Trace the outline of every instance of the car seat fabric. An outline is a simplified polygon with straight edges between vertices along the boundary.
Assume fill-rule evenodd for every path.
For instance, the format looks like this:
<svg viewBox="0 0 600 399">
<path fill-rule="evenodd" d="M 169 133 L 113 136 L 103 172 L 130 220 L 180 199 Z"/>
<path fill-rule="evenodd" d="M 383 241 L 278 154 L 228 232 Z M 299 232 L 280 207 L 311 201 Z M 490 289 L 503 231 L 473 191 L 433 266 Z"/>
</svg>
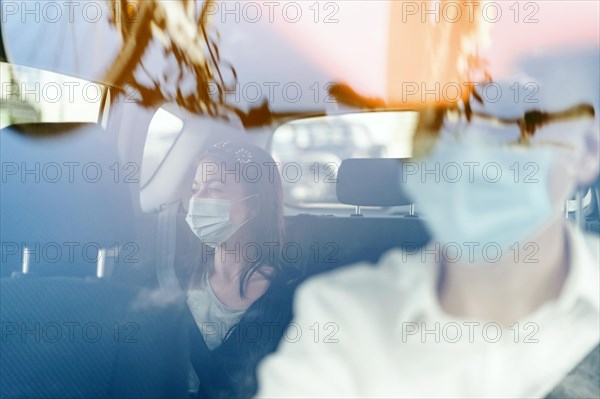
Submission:
<svg viewBox="0 0 600 399">
<path fill-rule="evenodd" d="M 44 278 L 22 277 L 15 279 L 3 279 L 0 283 L 2 338 L 0 353 L 0 390 L 3 398 L 46 398 L 50 397 L 79 398 L 169 398 L 184 397 L 186 393 L 187 337 L 183 321 L 183 303 L 170 301 L 154 292 L 110 284 L 104 281 L 69 278 Z"/>
</svg>

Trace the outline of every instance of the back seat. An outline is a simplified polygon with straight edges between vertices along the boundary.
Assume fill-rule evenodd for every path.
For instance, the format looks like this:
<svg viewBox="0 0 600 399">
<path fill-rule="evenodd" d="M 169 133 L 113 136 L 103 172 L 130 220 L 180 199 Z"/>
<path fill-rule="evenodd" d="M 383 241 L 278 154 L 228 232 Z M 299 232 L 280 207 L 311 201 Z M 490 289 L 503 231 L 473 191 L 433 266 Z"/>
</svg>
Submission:
<svg viewBox="0 0 600 399">
<path fill-rule="evenodd" d="M 25 246 L 30 252 L 31 272 L 41 276 L 65 275 L 82 277 L 95 275 L 98 248 L 120 247 L 122 260 L 128 255 L 135 259 L 137 248 L 135 238 L 132 195 L 135 186 L 130 181 L 140 176 L 130 176 L 129 164 L 119 161 L 115 137 L 97 125 L 89 123 L 35 123 L 7 127 L 0 131 L 0 154 L 2 161 L 2 194 L 0 198 L 0 234 L 2 238 L 2 260 L 1 277 L 9 277 L 13 272 L 21 270 L 21 259 Z M 55 133 L 56 137 L 49 137 L 49 132 Z"/>
<path fill-rule="evenodd" d="M 0 396 L 8 398 L 63 397 L 159 397 L 168 398 L 187 397 L 187 333 L 181 326 L 184 321 L 185 304 L 181 299 L 167 296 L 159 291 L 119 284 L 108 279 L 109 273 L 100 273 L 99 249 L 118 248 L 119 268 L 138 263 L 138 247 L 134 226 L 135 219 L 131 192 L 135 187 L 119 157 L 114 134 L 95 124 L 41 123 L 28 126 L 8 127 L 0 131 L 0 153 L 3 168 L 0 203 L 0 227 L 2 264 L 0 284 L 0 318 L 2 322 L 0 353 Z M 29 262 L 22 261 L 23 248 L 28 248 Z M 46 137 L 52 131 L 57 137 Z"/>
<path fill-rule="evenodd" d="M 137 289 L 130 286 L 111 284 L 102 280 L 61 277 L 23 277 L 0 279 L 0 318 L 2 322 L 2 344 L 0 348 L 0 397 L 6 398 L 185 398 L 187 389 L 186 367 L 187 355 L 187 333 L 184 327 L 184 302 L 161 300 L 155 291 Z"/>
<path fill-rule="evenodd" d="M 341 216 L 305 214 L 286 217 L 286 251 L 284 258 L 288 263 L 295 264 L 309 276 L 354 263 L 364 261 L 373 263 L 377 262 L 381 255 L 392 248 L 397 248 L 415 251 L 427 244 L 431 237 L 422 219 L 412 214 L 403 216 L 367 217 L 360 215 L 360 206 L 380 206 L 384 207 L 412 205 L 412 201 L 403 191 L 399 183 L 402 171 L 402 159 L 348 159 L 343 161 L 339 169 L 336 190 L 339 203 L 357 206 L 356 215 Z M 600 176 L 592 185 L 592 205 L 585 221 L 585 230 L 598 233 L 598 215 L 600 211 Z"/>
<path fill-rule="evenodd" d="M 429 241 L 429 234 L 420 219 L 404 217 L 382 217 L 372 218 L 347 216 L 349 217 L 308 215 L 298 215 L 286 218 L 286 253 L 283 259 L 300 267 L 308 276 L 331 270 L 349 264 L 362 261 L 377 262 L 381 255 L 392 248 L 418 249 Z"/>
<path fill-rule="evenodd" d="M 286 217 L 286 242 L 284 260 L 301 268 L 308 276 L 331 270 L 349 264 L 362 261 L 376 263 L 383 253 L 393 248 L 419 249 L 429 241 L 430 235 L 421 219 L 413 215 L 400 216 L 366 217 L 358 213 L 354 215 L 338 216 L 304 214 Z M 361 206 L 380 206 L 384 207 L 412 205 L 412 201 L 403 193 L 399 185 L 402 161 L 398 159 L 367 159 L 345 159 L 340 166 L 336 190 L 339 202 L 356 206 L 358 212 Z"/>
</svg>

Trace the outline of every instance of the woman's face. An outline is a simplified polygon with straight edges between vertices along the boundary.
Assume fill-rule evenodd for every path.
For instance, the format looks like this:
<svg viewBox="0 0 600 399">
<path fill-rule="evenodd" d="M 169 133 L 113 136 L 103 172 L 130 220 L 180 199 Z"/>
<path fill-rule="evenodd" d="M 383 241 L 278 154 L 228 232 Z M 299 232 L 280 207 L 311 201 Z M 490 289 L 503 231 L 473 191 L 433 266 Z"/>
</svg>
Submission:
<svg viewBox="0 0 600 399">
<path fill-rule="evenodd" d="M 242 174 L 234 172 L 234 168 L 231 165 L 227 166 L 221 161 L 211 157 L 207 157 L 201 161 L 197 168 L 192 185 L 192 192 L 194 197 L 229 200 L 233 203 L 230 212 L 230 221 L 235 224 L 241 224 L 256 214 L 256 206 L 252 206 L 254 202 L 249 199 L 241 201 L 248 196 Z"/>
</svg>

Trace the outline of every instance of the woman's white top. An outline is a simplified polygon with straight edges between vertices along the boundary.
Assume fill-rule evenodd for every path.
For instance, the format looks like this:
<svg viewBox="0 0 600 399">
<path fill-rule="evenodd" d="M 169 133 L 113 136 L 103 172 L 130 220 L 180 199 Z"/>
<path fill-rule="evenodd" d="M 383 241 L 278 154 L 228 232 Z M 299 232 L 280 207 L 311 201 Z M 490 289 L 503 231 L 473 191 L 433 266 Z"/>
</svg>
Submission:
<svg viewBox="0 0 600 399">
<path fill-rule="evenodd" d="M 231 328 L 238 324 L 246 309 L 237 309 L 224 305 L 216 296 L 213 291 L 208 277 L 208 273 L 205 273 L 198 288 L 189 291 L 187 297 L 187 303 L 207 345 L 210 350 L 216 349 L 222 342 Z"/>
<path fill-rule="evenodd" d="M 438 305 L 436 283 L 439 267 L 432 256 L 425 258 L 393 250 L 384 255 L 377 266 L 363 264 L 317 277 L 300 286 L 295 298 L 294 309 L 295 316 L 277 352 L 265 358 L 258 368 L 259 386 L 258 397 L 278 398 L 289 397 L 345 397 L 443 398 L 453 397 L 470 398 L 545 397 L 600 341 L 600 288 L 599 279 L 600 239 L 598 235 L 587 235 L 569 225 L 568 234 L 570 257 L 570 270 L 559 297 L 509 328 L 502 328 L 499 324 L 473 320 L 463 320 L 446 314 Z"/>
</svg>

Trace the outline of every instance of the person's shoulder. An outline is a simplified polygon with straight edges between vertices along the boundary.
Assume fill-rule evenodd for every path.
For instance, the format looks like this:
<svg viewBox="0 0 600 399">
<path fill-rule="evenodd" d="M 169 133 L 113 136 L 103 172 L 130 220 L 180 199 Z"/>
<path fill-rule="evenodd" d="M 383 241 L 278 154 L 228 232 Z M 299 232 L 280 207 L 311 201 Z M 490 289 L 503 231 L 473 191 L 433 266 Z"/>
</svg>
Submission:
<svg viewBox="0 0 600 399">
<path fill-rule="evenodd" d="M 575 225 L 569 225 L 572 236 L 575 238 L 577 247 L 580 248 L 579 251 L 584 251 L 584 254 L 576 254 L 580 257 L 587 258 L 590 265 L 596 270 L 600 269 L 600 236 L 598 233 L 581 231 Z"/>
<path fill-rule="evenodd" d="M 380 287 L 388 286 L 393 287 L 400 287 L 404 286 L 407 279 L 411 280 L 416 274 L 420 274 L 417 260 L 414 256 L 402 251 L 399 249 L 391 249 L 383 254 L 377 263 L 361 262 L 341 267 L 332 271 L 318 275 L 309 280 L 316 283 L 323 284 L 344 289 L 355 289 L 372 285 Z"/>
<path fill-rule="evenodd" d="M 299 286 L 296 296 L 301 301 L 337 302 L 347 304 L 353 304 L 359 307 L 371 308 L 375 305 L 400 299 L 407 294 L 414 281 L 419 279 L 418 268 L 414 264 L 414 258 L 397 249 L 392 249 L 384 254 L 376 264 L 365 262 L 361 262 L 342 267 L 335 270 L 317 275 L 308 279 Z"/>
<path fill-rule="evenodd" d="M 588 248 L 590 256 L 598 262 L 594 263 L 600 268 L 600 235 L 597 233 L 588 232 L 583 234 L 584 240 L 587 248 Z"/>
</svg>

